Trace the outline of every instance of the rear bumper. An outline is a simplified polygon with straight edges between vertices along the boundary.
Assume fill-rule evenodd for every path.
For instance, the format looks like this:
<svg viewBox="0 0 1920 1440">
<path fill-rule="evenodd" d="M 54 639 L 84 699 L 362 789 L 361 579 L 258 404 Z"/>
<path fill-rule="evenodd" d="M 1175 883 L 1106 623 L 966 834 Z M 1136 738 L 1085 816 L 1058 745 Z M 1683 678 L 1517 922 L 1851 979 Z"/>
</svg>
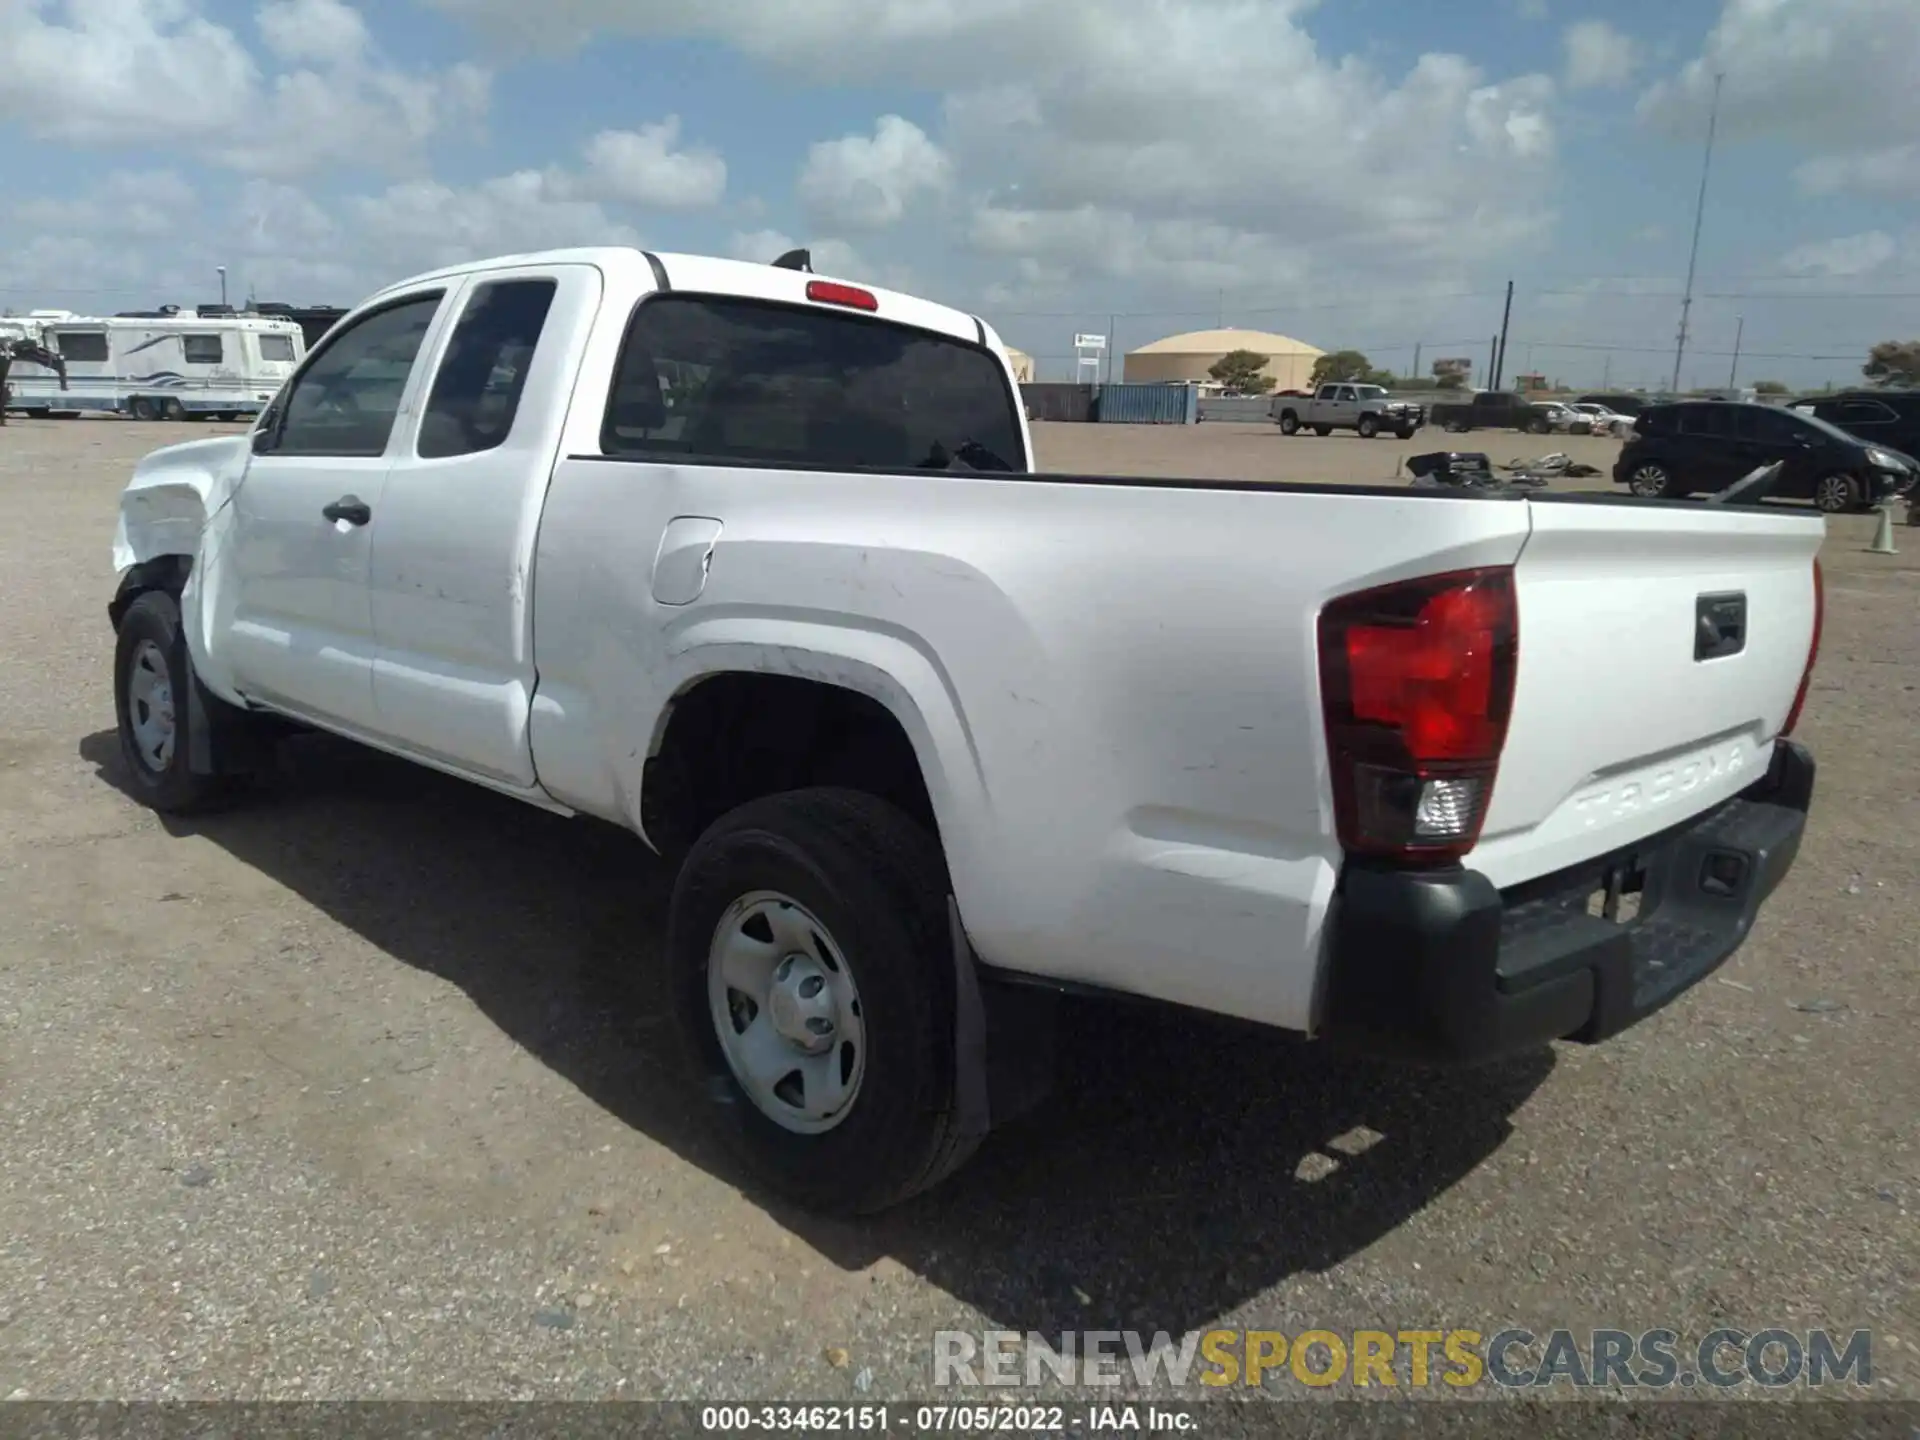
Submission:
<svg viewBox="0 0 1920 1440">
<path fill-rule="evenodd" d="M 1745 940 L 1759 909 L 1783 879 L 1797 855 L 1813 790 L 1815 763 L 1805 747 L 1782 740 L 1766 777 L 1731 801 L 1637 845 L 1501 893 L 1476 872 L 1458 868 L 1426 873 L 1348 866 L 1330 926 L 1324 1036 L 1335 1043 L 1375 1055 L 1441 1064 L 1477 1063 L 1538 1047 L 1557 1038 L 1597 1044 L 1657 1011 L 1717 969 Z M 1590 913 L 1596 892 L 1640 884 L 1639 913 L 1625 922 Z"/>
</svg>

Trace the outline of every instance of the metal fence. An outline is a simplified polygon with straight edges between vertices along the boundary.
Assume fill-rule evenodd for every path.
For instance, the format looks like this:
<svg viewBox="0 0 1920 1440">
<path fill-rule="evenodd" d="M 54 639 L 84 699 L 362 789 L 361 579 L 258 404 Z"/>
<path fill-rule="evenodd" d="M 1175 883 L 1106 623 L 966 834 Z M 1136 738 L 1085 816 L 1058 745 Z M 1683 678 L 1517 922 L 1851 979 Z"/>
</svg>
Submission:
<svg viewBox="0 0 1920 1440">
<path fill-rule="evenodd" d="M 1264 395 L 1250 396 L 1202 396 L 1198 402 L 1198 421 L 1250 423 L 1270 421 L 1272 398 Z"/>
<path fill-rule="evenodd" d="M 1121 384 L 1102 386 L 1096 402 L 1097 417 L 1100 423 L 1164 424 L 1194 425 L 1198 419 L 1198 387 L 1191 385 L 1161 384 Z"/>
<path fill-rule="evenodd" d="M 1094 399 L 1096 387 L 1089 384 L 1061 383 L 1028 383 L 1020 386 L 1023 401 L 1032 420 L 1056 422 L 1085 423 L 1094 420 Z"/>
</svg>

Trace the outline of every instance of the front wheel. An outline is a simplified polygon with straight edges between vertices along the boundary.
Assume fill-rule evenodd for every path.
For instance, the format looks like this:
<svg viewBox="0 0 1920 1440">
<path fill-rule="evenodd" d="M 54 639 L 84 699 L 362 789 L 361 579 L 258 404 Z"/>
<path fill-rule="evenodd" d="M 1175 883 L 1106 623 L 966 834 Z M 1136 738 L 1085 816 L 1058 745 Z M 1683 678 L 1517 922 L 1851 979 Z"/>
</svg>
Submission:
<svg viewBox="0 0 1920 1440">
<path fill-rule="evenodd" d="M 1670 473 L 1664 466 L 1653 463 L 1645 463 L 1636 467 L 1629 476 L 1628 487 L 1632 494 L 1642 498 L 1659 498 L 1667 495 L 1673 487 Z"/>
<path fill-rule="evenodd" d="M 1550 429 L 1548 422 L 1543 419 L 1536 418 L 1529 421 L 1526 427 L 1528 433 L 1536 435 L 1543 435 L 1549 433 Z"/>
<path fill-rule="evenodd" d="M 1858 482 L 1852 477 L 1844 474 L 1834 474 L 1820 478 L 1815 487 L 1814 498 L 1817 508 L 1827 514 L 1848 513 L 1861 505 L 1861 489 Z"/>
<path fill-rule="evenodd" d="M 185 814 L 204 809 L 229 797 L 236 786 L 231 776 L 195 774 L 189 763 L 192 718 L 188 695 L 195 682 L 175 597 L 162 591 L 150 591 L 136 598 L 121 618 L 116 645 L 115 670 L 116 722 L 121 749 L 136 795 L 157 812 Z M 221 702 L 208 696 L 208 713 Z"/>
<path fill-rule="evenodd" d="M 715 821 L 686 854 L 671 903 L 668 942 L 676 1022 L 687 1058 L 729 1146 L 769 1188 L 804 1207 L 834 1214 L 873 1214 L 930 1187 L 966 1160 L 978 1138 L 966 1136 L 956 1110 L 955 987 L 944 862 L 934 838 L 895 807 L 861 792 L 819 787 L 754 800 Z"/>
<path fill-rule="evenodd" d="M 1358 422 L 1356 427 L 1359 438 L 1370 439 L 1377 435 L 1380 425 L 1374 416 L 1362 416 Z"/>
</svg>

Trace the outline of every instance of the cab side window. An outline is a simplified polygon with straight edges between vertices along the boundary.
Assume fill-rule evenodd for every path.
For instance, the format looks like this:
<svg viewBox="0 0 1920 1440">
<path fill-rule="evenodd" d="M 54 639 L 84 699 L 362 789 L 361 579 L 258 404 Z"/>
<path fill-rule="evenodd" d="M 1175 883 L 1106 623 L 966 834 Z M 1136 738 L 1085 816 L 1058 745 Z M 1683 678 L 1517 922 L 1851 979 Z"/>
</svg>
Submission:
<svg viewBox="0 0 1920 1440">
<path fill-rule="evenodd" d="M 509 436 L 545 322 L 558 289 L 555 279 L 513 279 L 481 285 L 474 290 L 453 332 L 423 414 L 416 453 L 423 458 L 443 458 L 482 452 L 501 446 Z"/>
<path fill-rule="evenodd" d="M 272 450 L 278 454 L 344 457 L 377 457 L 385 452 L 411 369 L 445 292 L 438 291 L 410 297 L 367 315 L 334 334 L 292 384 Z"/>
</svg>

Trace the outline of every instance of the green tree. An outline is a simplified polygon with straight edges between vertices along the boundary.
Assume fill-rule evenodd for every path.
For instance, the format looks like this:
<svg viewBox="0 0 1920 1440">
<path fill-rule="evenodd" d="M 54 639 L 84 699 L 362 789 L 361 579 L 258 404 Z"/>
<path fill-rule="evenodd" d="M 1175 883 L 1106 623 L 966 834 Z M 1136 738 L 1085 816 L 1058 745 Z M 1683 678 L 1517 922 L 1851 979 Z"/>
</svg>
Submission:
<svg viewBox="0 0 1920 1440">
<path fill-rule="evenodd" d="M 1259 394 L 1271 389 L 1275 383 L 1273 377 L 1262 373 L 1270 358 L 1249 350 L 1241 349 L 1226 354 L 1209 367 L 1209 377 L 1225 386 L 1231 394 Z"/>
<path fill-rule="evenodd" d="M 1341 382 L 1378 383 L 1374 378 L 1376 372 L 1371 362 L 1365 354 L 1356 350 L 1343 350 L 1322 355 L 1315 361 L 1309 383 L 1316 388 L 1323 384 Z"/>
<path fill-rule="evenodd" d="M 1781 395 L 1789 393 L 1789 387 L 1782 382 L 1774 380 L 1762 380 L 1754 382 L 1753 388 L 1758 395 Z"/>
<path fill-rule="evenodd" d="M 1920 341 L 1887 341 L 1872 346 L 1867 363 L 1862 367 L 1862 374 L 1875 384 L 1891 387 L 1920 386 Z"/>
</svg>

